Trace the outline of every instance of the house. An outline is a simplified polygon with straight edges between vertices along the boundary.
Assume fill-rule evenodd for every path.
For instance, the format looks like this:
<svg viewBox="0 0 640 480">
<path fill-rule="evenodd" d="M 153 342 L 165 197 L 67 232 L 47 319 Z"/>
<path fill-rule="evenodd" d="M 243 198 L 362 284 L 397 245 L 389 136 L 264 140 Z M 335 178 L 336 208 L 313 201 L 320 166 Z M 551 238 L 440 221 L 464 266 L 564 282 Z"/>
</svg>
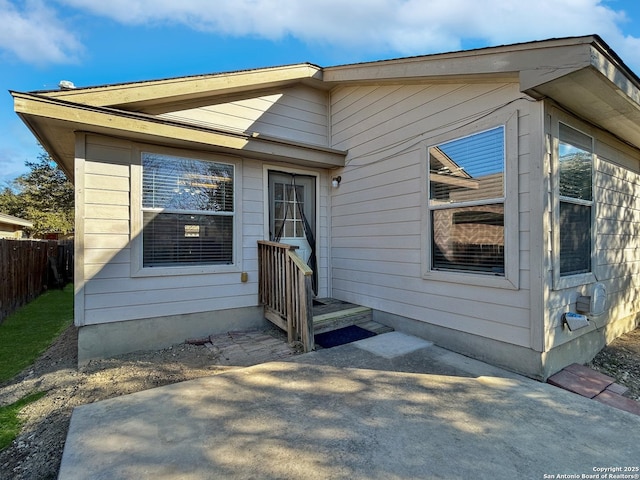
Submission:
<svg viewBox="0 0 640 480">
<path fill-rule="evenodd" d="M 334 298 L 373 308 L 375 320 L 465 354 L 542 380 L 570 363 L 588 361 L 610 340 L 638 326 L 640 200 L 635 196 L 640 180 L 640 80 L 598 36 L 584 36 L 323 68 L 307 63 L 278 67 L 54 91 L 12 92 L 16 112 L 76 185 L 75 322 L 79 329 L 79 362 L 138 349 L 161 347 L 192 336 L 254 327 L 265 321 L 258 286 L 258 242 L 268 240 L 297 245 L 314 272 L 316 296 Z"/>
<path fill-rule="evenodd" d="M 29 229 L 33 227 L 33 223 L 27 220 L 6 214 L 0 213 L 0 238 L 19 239 L 27 237 L 24 231 L 25 228 Z"/>
</svg>

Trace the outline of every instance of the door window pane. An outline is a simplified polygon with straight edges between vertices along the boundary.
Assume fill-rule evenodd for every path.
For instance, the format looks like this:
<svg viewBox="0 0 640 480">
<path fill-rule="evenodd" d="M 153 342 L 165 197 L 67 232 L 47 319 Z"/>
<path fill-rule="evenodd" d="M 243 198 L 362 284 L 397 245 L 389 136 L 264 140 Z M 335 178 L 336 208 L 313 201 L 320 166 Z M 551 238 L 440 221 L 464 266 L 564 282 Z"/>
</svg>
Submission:
<svg viewBox="0 0 640 480">
<path fill-rule="evenodd" d="M 280 237 L 291 238 L 301 238 L 305 237 L 303 221 L 300 211 L 304 211 L 304 186 L 279 183 L 274 183 L 274 223 L 276 235 L 281 232 Z"/>
</svg>

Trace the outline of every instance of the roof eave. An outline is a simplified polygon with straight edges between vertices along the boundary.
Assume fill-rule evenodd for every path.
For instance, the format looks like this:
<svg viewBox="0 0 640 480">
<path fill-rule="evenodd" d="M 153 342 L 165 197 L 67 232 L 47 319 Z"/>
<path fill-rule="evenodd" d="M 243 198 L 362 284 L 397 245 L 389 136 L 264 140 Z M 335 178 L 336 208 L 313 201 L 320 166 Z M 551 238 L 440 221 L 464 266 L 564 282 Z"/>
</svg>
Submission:
<svg viewBox="0 0 640 480">
<path fill-rule="evenodd" d="M 574 64 L 572 68 L 554 71 L 548 69 L 544 71 L 534 70 L 522 71 L 520 75 L 521 91 L 538 100 L 549 98 L 567 110 L 611 133 L 639 149 L 640 146 L 640 80 L 608 47 L 601 39 L 597 38 L 588 47 L 589 63 Z"/>
<path fill-rule="evenodd" d="M 17 217 L 11 215 L 5 214 L 0 213 L 0 223 L 2 223 L 30 228 L 34 227 L 33 226 L 33 222 Z"/>
<path fill-rule="evenodd" d="M 75 132 L 83 132 L 101 134 L 142 142 L 151 142 L 192 148 L 196 145 L 204 150 L 240 155 L 245 157 L 275 161 L 284 161 L 325 168 L 334 168 L 344 166 L 346 152 L 328 148 L 279 139 L 252 133 L 233 132 L 197 126 L 159 118 L 149 115 L 118 110 L 112 108 L 88 106 L 28 93 L 11 92 L 14 98 L 14 109 L 67 175 L 72 179 L 75 153 Z"/>
<path fill-rule="evenodd" d="M 584 65 L 588 64 L 588 48 L 594 41 L 601 41 L 598 36 L 590 36 L 556 39 L 518 44 L 404 58 L 330 67 L 323 68 L 323 80 L 328 83 L 356 83 L 366 81 L 410 81 L 414 79 L 442 81 L 447 78 L 458 77 L 517 77 L 519 72 L 527 69 L 534 65 L 544 68 L 570 68 L 577 63 Z"/>
</svg>

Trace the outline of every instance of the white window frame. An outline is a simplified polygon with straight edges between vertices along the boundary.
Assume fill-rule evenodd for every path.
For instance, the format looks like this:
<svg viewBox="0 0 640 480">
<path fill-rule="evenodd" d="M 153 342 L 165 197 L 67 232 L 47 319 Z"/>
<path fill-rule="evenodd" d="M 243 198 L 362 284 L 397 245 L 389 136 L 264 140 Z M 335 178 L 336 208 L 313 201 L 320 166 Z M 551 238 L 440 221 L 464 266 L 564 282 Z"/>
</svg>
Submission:
<svg viewBox="0 0 640 480">
<path fill-rule="evenodd" d="M 242 235 L 241 231 L 242 227 L 242 164 L 240 159 L 230 156 L 188 151 L 144 145 L 135 147 L 133 153 L 135 162 L 131 166 L 131 232 L 130 236 L 131 252 L 131 277 L 146 277 L 241 272 L 242 268 L 241 247 Z M 233 165 L 234 169 L 234 203 L 233 224 L 234 230 L 232 251 L 233 259 L 232 264 L 218 265 L 159 266 L 153 267 L 143 267 L 143 216 L 142 193 L 143 184 L 142 165 L 142 156 L 144 152 Z"/>
<path fill-rule="evenodd" d="M 596 138 L 592 129 L 572 117 L 555 109 L 551 122 L 552 150 L 551 175 L 552 183 L 552 255 L 553 289 L 558 290 L 586 285 L 596 282 L 595 270 L 597 259 L 596 241 L 597 237 L 596 231 L 597 203 L 595 185 L 598 157 L 596 153 Z M 560 272 L 560 205 L 561 201 L 559 179 L 559 162 L 560 124 L 563 124 L 591 138 L 592 142 L 592 179 L 591 224 L 591 271 L 583 273 L 562 276 Z M 585 202 L 575 200 L 576 204 L 585 204 Z"/>
<path fill-rule="evenodd" d="M 518 147 L 518 114 L 517 110 L 508 114 L 495 116 L 429 139 L 422 150 L 423 205 L 422 232 L 422 252 L 423 278 L 429 280 L 506 289 L 519 289 L 519 271 L 520 265 L 519 236 Z M 504 207 L 504 239 L 505 273 L 499 276 L 487 273 L 464 271 L 445 271 L 432 269 L 432 240 L 431 208 L 429 202 L 429 148 L 451 141 L 496 128 L 504 127 L 505 164 L 504 169 L 504 197 L 502 198 Z"/>
</svg>

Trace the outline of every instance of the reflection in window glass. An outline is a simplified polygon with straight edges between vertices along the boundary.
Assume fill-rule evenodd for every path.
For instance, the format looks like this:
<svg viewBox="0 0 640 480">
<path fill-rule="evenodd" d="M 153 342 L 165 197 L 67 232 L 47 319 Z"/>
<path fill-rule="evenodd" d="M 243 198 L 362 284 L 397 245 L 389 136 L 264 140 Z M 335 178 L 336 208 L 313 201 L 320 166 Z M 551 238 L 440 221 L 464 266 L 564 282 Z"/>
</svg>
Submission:
<svg viewBox="0 0 640 480">
<path fill-rule="evenodd" d="M 216 211 L 233 212 L 233 165 L 205 161 L 157 154 L 143 153 L 143 207 L 159 209 Z"/>
<path fill-rule="evenodd" d="M 592 182 L 593 172 L 592 138 L 566 125 L 559 123 L 558 176 L 559 209 L 560 276 L 564 276 L 590 272 L 592 244 L 591 237 L 592 227 L 593 187 Z"/>
<path fill-rule="evenodd" d="M 560 196 L 569 197 L 575 199 L 592 200 L 592 165 L 591 138 L 565 125 L 560 124 L 559 159 L 559 192 Z"/>
<path fill-rule="evenodd" d="M 488 131 L 460 139 L 433 146 L 429 149 L 430 197 L 433 203 L 449 203 L 498 198 L 503 197 L 504 185 L 504 128 L 500 127 Z"/>
<path fill-rule="evenodd" d="M 234 165 L 144 152 L 142 156 L 143 267 L 233 264 L 234 189 Z"/>
<path fill-rule="evenodd" d="M 504 176 L 505 164 L 504 141 L 504 126 L 441 144 L 429 147 L 429 205 L 431 212 L 431 268 L 435 270 L 449 270 L 504 275 L 505 269 L 504 244 Z"/>
<path fill-rule="evenodd" d="M 483 272 L 488 272 L 499 275 L 504 275 L 504 209 L 502 204 L 477 207 L 466 207 L 447 209 L 432 210 L 432 222 L 434 229 L 432 244 L 433 269 L 460 270 Z"/>
</svg>

